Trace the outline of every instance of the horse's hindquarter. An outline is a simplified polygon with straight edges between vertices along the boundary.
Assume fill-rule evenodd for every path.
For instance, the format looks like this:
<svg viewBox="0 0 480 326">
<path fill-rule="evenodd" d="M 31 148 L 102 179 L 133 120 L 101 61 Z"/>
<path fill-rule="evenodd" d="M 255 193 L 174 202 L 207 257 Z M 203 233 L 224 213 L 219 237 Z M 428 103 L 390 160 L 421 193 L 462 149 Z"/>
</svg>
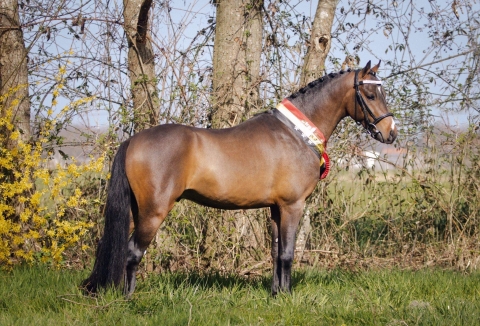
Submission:
<svg viewBox="0 0 480 326">
<path fill-rule="evenodd" d="M 193 128 L 181 125 L 171 124 L 167 124 L 154 127 L 143 131 L 133 136 L 130 140 L 125 163 L 126 172 L 129 183 L 139 206 L 146 205 L 154 207 L 172 204 L 184 191 L 191 165 L 192 141 L 194 139 Z"/>
<path fill-rule="evenodd" d="M 294 201 L 310 194 L 316 183 L 318 176 L 318 160 L 310 150 L 279 121 L 275 117 L 268 115 L 261 115 L 234 128 L 218 130 L 195 129 L 194 150 L 193 155 L 194 167 L 186 185 L 186 190 L 182 197 L 210 206 L 227 209 L 264 207 L 283 202 Z"/>
</svg>

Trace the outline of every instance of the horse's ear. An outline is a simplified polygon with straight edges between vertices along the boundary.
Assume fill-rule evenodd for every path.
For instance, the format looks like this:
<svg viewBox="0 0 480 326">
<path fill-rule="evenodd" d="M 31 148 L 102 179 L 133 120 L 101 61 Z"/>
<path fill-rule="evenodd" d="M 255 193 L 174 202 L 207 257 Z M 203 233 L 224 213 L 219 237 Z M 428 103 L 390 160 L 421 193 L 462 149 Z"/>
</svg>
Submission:
<svg viewBox="0 0 480 326">
<path fill-rule="evenodd" d="M 361 72 L 361 76 L 362 78 L 367 75 L 371 68 L 371 61 L 368 61 L 367 65 L 363 68 Z"/>
<path fill-rule="evenodd" d="M 378 61 L 380 62 L 371 69 L 375 74 L 377 73 L 381 63 L 381 60 Z"/>
</svg>

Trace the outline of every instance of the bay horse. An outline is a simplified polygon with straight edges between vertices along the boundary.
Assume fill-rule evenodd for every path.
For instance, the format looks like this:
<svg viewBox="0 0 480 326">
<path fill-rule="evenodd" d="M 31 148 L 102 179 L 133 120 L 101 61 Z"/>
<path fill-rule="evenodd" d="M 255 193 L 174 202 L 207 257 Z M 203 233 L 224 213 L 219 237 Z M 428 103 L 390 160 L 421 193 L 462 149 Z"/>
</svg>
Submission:
<svg viewBox="0 0 480 326">
<path fill-rule="evenodd" d="M 235 127 L 215 130 L 172 124 L 159 125 L 138 133 L 121 144 L 114 159 L 106 203 L 104 233 L 98 245 L 95 262 L 92 273 L 82 284 L 85 291 L 94 293 L 103 288 L 124 286 L 124 293 L 128 298 L 135 289 L 137 267 L 156 232 L 175 203 L 184 198 L 203 205 L 221 209 L 249 209 L 269 207 L 271 211 L 273 277 L 271 290 L 273 295 L 280 291 L 290 292 L 291 288 L 291 272 L 294 253 L 296 231 L 303 213 L 305 201 L 313 191 L 326 164 L 325 145 L 337 125 L 345 116 L 350 116 L 378 141 L 390 144 L 396 139 L 397 131 L 393 116 L 388 110 L 381 82 L 376 75 L 380 62 L 374 68 L 369 61 L 364 68 L 326 75 L 286 98 L 278 108 L 259 114 Z M 292 115 L 285 108 L 295 111 Z"/>
</svg>

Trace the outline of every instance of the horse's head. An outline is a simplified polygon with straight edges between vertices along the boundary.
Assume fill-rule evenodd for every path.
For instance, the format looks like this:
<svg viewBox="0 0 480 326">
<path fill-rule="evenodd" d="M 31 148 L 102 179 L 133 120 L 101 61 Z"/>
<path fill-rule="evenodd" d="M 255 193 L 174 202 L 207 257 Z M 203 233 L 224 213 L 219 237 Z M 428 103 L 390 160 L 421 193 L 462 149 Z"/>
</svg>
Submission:
<svg viewBox="0 0 480 326">
<path fill-rule="evenodd" d="M 347 94 L 352 94 L 347 102 L 347 112 L 357 123 L 362 125 L 373 138 L 383 143 L 390 144 L 397 138 L 397 129 L 393 118 L 393 114 L 388 111 L 385 95 L 381 80 L 376 75 L 381 62 L 372 68 L 370 60 L 364 68 L 354 71 L 354 75 L 353 90 Z"/>
</svg>

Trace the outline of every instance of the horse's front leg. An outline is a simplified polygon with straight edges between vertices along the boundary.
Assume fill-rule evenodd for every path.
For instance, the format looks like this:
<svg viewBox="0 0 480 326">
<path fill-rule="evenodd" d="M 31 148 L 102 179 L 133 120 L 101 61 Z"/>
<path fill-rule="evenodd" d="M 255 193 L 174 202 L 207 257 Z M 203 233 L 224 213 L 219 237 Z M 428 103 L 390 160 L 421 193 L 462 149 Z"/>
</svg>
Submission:
<svg viewBox="0 0 480 326">
<path fill-rule="evenodd" d="M 294 204 L 286 206 L 279 206 L 280 214 L 279 243 L 279 257 L 278 261 L 280 265 L 279 287 L 280 291 L 289 292 L 291 291 L 291 274 L 294 255 L 296 233 L 300 219 L 303 213 L 304 201 L 299 201 Z"/>
<path fill-rule="evenodd" d="M 274 296 L 278 293 L 279 289 L 280 282 L 279 282 L 281 275 L 281 270 L 279 260 L 279 237 L 280 215 L 279 208 L 276 206 L 271 206 L 271 232 L 272 242 L 271 253 L 273 264 L 273 274 L 271 290 L 272 295 Z"/>
</svg>

